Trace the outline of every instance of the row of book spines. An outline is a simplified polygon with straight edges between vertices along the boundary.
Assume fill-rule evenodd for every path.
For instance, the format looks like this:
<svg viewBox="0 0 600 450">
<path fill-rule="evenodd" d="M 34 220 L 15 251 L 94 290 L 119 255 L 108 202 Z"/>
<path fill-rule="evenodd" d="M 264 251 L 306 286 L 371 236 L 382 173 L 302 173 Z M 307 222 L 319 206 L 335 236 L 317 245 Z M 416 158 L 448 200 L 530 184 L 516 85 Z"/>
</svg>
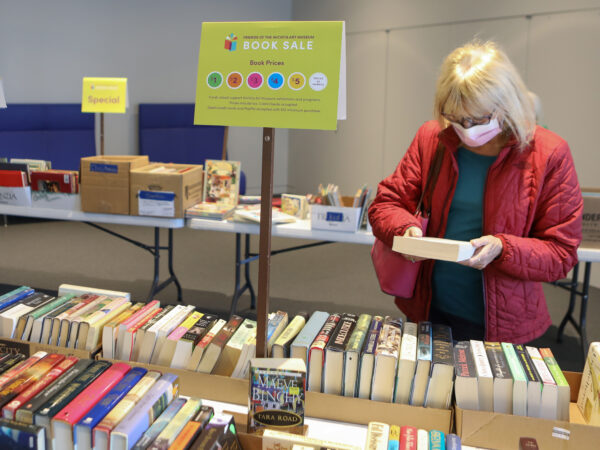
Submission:
<svg viewBox="0 0 600 450">
<path fill-rule="evenodd" d="M 365 450 L 374 450 L 384 448 L 391 450 L 419 450 L 423 449 L 428 450 L 433 449 L 438 450 L 459 450 L 461 447 L 461 440 L 459 436 L 452 433 L 446 434 L 438 430 L 427 430 L 409 426 L 390 425 L 382 422 L 369 422 L 367 430 L 367 437 L 365 446 Z"/>
</svg>

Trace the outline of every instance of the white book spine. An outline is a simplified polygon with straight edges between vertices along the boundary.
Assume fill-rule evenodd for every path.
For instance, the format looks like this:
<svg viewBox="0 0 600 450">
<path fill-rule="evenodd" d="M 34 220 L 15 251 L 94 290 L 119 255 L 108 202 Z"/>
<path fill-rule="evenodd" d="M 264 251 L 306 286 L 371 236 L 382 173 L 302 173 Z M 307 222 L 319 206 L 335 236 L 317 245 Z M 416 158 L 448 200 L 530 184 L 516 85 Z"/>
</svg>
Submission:
<svg viewBox="0 0 600 450">
<path fill-rule="evenodd" d="M 493 378 L 493 376 L 487 355 L 485 349 L 484 343 L 482 341 L 470 340 L 474 360 L 478 376 L 484 378 Z"/>
<path fill-rule="evenodd" d="M 538 349 L 534 347 L 527 346 L 526 349 L 544 385 L 554 385 L 556 384 L 549 370 L 540 354 Z"/>
</svg>

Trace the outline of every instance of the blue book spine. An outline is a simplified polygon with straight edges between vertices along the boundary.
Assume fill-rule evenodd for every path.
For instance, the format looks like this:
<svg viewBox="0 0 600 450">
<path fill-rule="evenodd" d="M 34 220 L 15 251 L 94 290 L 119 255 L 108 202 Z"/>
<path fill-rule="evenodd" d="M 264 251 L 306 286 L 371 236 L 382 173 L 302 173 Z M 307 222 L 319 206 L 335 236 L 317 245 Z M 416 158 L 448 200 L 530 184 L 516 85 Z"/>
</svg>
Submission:
<svg viewBox="0 0 600 450">
<path fill-rule="evenodd" d="M 429 442 L 429 450 L 445 450 L 445 435 L 441 431 L 435 430 L 431 430 L 429 433 L 430 437 Z"/>
<path fill-rule="evenodd" d="M 111 449 L 113 446 L 113 442 L 119 441 L 122 446 L 130 449 L 135 444 L 154 421 L 166 408 L 173 398 L 178 395 L 178 377 L 170 373 L 166 373 L 157 381 L 135 407 L 117 426 L 111 434 Z"/>
<path fill-rule="evenodd" d="M 8 292 L 2 295 L 0 295 L 0 302 L 1 302 L 5 299 L 21 292 L 27 290 L 31 289 L 30 287 L 26 286 L 22 286 L 18 288 Z"/>
<path fill-rule="evenodd" d="M 35 292 L 34 289 L 29 288 L 19 292 L 0 301 L 0 310 L 4 309 L 25 298 L 31 295 Z"/>
<path fill-rule="evenodd" d="M 446 440 L 446 450 L 461 450 L 461 440 L 459 436 L 455 434 L 447 434 L 445 438 Z"/>
<path fill-rule="evenodd" d="M 293 342 L 291 346 L 306 347 L 308 351 L 308 349 L 325 323 L 328 318 L 330 314 L 326 312 L 319 311 L 315 311 L 300 332 Z"/>
<path fill-rule="evenodd" d="M 116 405 L 140 380 L 147 372 L 147 368 L 135 367 L 129 371 L 121 381 L 107 394 L 77 423 L 77 427 L 81 426 L 93 429 Z"/>
</svg>

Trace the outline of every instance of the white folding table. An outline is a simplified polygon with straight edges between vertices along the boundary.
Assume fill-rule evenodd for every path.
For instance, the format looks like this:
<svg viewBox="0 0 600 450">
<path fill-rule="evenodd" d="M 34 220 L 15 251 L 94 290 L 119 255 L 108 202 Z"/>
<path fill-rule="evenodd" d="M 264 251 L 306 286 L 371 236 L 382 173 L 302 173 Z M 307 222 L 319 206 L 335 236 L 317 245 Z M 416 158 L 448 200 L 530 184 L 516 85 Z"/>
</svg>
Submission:
<svg viewBox="0 0 600 450">
<path fill-rule="evenodd" d="M 178 301 L 182 301 L 182 293 L 181 286 L 174 272 L 173 265 L 173 229 L 184 227 L 185 223 L 184 219 L 164 218 L 110 214 L 89 213 L 76 210 L 71 210 L 43 207 L 14 206 L 12 205 L 0 204 L 0 215 L 6 215 L 58 220 L 64 220 L 82 222 L 137 246 L 151 253 L 154 258 L 154 272 L 153 281 L 147 298 L 148 302 L 153 299 L 155 295 L 171 283 L 175 283 Z M 154 227 L 154 245 L 148 245 L 132 239 L 97 224 L 99 223 L 150 227 Z M 167 251 L 168 261 L 169 278 L 160 283 L 160 253 L 163 249 Z M 168 229 L 168 246 L 160 246 L 160 228 Z"/>
</svg>

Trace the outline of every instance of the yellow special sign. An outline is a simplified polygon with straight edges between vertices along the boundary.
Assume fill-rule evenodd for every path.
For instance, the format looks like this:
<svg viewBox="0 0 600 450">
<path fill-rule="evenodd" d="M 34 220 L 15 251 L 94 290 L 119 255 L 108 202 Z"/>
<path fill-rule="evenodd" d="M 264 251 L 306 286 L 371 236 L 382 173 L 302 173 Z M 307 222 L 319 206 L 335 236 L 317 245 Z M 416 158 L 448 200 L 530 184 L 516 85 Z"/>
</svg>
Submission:
<svg viewBox="0 0 600 450">
<path fill-rule="evenodd" d="M 216 125 L 335 130 L 339 119 L 345 119 L 345 51 L 344 22 L 240 22 L 202 23 L 194 123 L 204 125 Z"/>
<path fill-rule="evenodd" d="M 82 102 L 82 112 L 97 113 L 95 112 L 106 113 L 125 113 L 128 106 L 127 89 L 127 78 L 91 77 L 83 77 Z"/>
</svg>

